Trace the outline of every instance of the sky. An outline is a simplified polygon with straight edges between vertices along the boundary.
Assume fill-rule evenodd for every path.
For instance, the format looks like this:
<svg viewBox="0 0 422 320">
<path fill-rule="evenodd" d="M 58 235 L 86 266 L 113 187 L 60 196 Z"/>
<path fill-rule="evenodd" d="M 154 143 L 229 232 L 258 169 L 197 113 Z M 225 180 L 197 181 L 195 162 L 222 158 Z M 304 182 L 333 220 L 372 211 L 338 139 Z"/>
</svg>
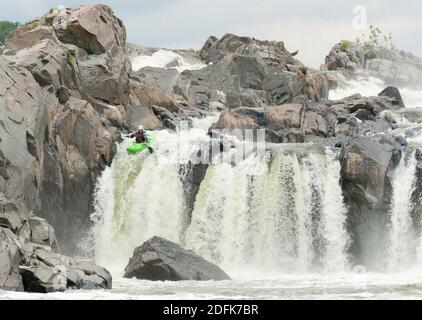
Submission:
<svg viewBox="0 0 422 320">
<path fill-rule="evenodd" d="M 123 21 L 127 30 L 129 42 L 147 46 L 184 49 L 189 48 L 200 49 L 208 36 L 213 35 L 219 38 L 226 33 L 232 33 L 243 36 L 251 36 L 258 39 L 283 41 L 290 52 L 299 50 L 298 59 L 308 65 L 318 68 L 333 45 L 343 39 L 353 40 L 368 32 L 369 25 L 374 25 L 380 28 L 385 34 L 392 33 L 395 44 L 400 49 L 422 56 L 422 2 L 418 0 L 367 0 L 355 1 L 333 0 L 296 0 L 292 1 L 278 0 L 158 0 L 151 1 L 141 0 L 77 0 L 62 0 L 58 1 L 48 0 L 16 0 L 10 1 L 1 0 L 0 20 L 26 21 L 43 14 L 51 8 L 61 5 L 68 7 L 101 2 L 112 7 L 114 11 Z"/>
</svg>

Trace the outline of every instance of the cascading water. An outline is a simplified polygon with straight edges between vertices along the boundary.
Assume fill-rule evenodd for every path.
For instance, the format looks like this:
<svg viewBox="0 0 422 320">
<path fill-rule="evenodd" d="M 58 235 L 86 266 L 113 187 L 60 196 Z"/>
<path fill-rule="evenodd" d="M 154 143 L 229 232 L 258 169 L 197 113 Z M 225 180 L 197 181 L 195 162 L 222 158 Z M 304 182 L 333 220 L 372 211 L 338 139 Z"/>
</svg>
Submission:
<svg viewBox="0 0 422 320">
<path fill-rule="evenodd" d="M 295 152 L 275 151 L 271 160 L 267 159 L 265 153 L 252 153 L 234 165 L 230 162 L 215 162 L 209 166 L 201 183 L 192 213 L 188 211 L 183 180 L 186 155 L 195 154 L 199 144 L 211 142 L 206 130 L 215 119 L 195 120 L 194 129 L 185 132 L 171 133 L 164 131 L 155 132 L 154 155 L 146 153 L 136 156 L 128 156 L 125 150 L 128 140 L 121 144 L 117 155 L 111 167 L 106 169 L 98 183 L 95 200 L 96 211 L 92 217 L 95 223 L 93 231 L 96 257 L 99 263 L 121 269 L 127 262 L 134 248 L 152 236 L 157 235 L 182 244 L 208 259 L 229 268 L 242 266 L 258 271 L 291 272 L 344 271 L 347 267 L 347 254 L 348 238 L 345 227 L 346 212 L 339 183 L 340 177 L 340 165 L 331 151 L 321 152 L 315 150 L 305 154 Z"/>
<path fill-rule="evenodd" d="M 180 177 L 180 167 L 187 159 L 186 146 L 191 145 L 194 151 L 198 143 L 208 139 L 205 133 L 210 124 L 215 121 L 216 117 L 210 117 L 202 120 L 194 120 L 195 129 L 187 131 L 182 131 L 178 134 L 172 134 L 164 130 L 154 132 L 155 140 L 163 142 L 154 144 L 154 155 L 145 152 L 135 156 L 127 154 L 126 149 L 130 141 L 126 140 L 119 145 L 117 154 L 111 166 L 105 170 L 98 182 L 95 194 L 95 212 L 92 216 L 94 227 L 92 234 L 95 247 L 96 259 L 105 265 L 114 266 L 118 268 L 125 264 L 132 253 L 133 249 L 152 236 L 158 235 L 176 242 L 181 242 L 183 227 L 186 222 L 186 206 L 183 187 Z"/>
<path fill-rule="evenodd" d="M 343 75 L 339 73 L 332 74 L 338 79 L 338 87 L 334 90 L 330 91 L 329 98 L 333 100 L 340 99 L 356 94 L 360 94 L 363 96 L 376 96 L 389 85 L 379 78 L 364 76 L 358 76 L 354 79 L 348 79 Z M 420 88 L 403 88 L 399 88 L 401 94 L 406 108 L 418 108 L 422 107 L 421 102 L 422 92 Z"/>
<path fill-rule="evenodd" d="M 417 242 L 416 241 L 417 237 L 414 228 L 411 213 L 413 207 L 411 198 L 415 187 L 416 179 L 416 161 L 415 154 L 411 153 L 408 159 L 403 156 L 395 172 L 392 183 L 393 193 L 391 201 L 389 214 L 390 218 L 389 235 L 390 239 L 389 244 L 389 248 L 388 267 L 390 271 L 398 271 L 410 266 L 415 262 Z"/>
<path fill-rule="evenodd" d="M 235 167 L 225 164 L 210 168 L 207 173 L 199 191 L 195 208 L 192 214 L 192 222 L 187 231 L 187 246 L 209 259 L 229 268 L 238 269 L 242 266 L 254 267 L 254 270 L 264 270 L 286 272 L 307 272 L 320 270 L 329 271 L 344 271 L 348 265 L 346 252 L 348 241 L 345 226 L 346 212 L 339 184 L 339 165 L 330 152 L 326 154 L 312 153 L 306 156 L 302 156 L 280 152 L 267 164 L 262 157 L 251 156 Z"/>
</svg>

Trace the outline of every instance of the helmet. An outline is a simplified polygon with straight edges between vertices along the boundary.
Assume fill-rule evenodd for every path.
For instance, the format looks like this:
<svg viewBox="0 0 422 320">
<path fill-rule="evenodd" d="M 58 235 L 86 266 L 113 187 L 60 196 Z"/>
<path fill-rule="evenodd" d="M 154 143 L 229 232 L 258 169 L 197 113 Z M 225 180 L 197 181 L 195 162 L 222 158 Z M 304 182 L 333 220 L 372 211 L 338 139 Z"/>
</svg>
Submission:
<svg viewBox="0 0 422 320">
<path fill-rule="evenodd" d="M 144 126 L 143 125 L 139 125 L 138 128 L 138 130 L 144 130 Z"/>
</svg>

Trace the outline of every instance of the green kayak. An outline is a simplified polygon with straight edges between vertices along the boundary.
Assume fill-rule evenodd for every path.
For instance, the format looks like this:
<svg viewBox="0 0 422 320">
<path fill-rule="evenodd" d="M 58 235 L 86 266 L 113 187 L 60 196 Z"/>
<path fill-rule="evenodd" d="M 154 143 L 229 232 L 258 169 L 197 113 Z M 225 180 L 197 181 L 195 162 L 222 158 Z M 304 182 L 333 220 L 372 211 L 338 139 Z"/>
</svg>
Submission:
<svg viewBox="0 0 422 320">
<path fill-rule="evenodd" d="M 131 154 L 136 154 L 142 152 L 150 146 L 153 140 L 153 137 L 149 135 L 147 136 L 148 140 L 148 143 L 139 143 L 133 142 L 127 149 L 128 153 Z"/>
</svg>

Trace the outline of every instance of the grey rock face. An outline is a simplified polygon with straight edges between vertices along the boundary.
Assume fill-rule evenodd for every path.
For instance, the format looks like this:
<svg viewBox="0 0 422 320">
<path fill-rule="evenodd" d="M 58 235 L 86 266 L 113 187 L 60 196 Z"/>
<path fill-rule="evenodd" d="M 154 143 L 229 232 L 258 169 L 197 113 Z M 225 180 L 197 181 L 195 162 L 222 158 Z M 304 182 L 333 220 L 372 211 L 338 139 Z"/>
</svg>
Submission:
<svg viewBox="0 0 422 320">
<path fill-rule="evenodd" d="M 399 108 L 405 108 L 404 102 L 398 89 L 390 86 L 391 87 L 388 87 L 378 94 L 379 97 L 389 97 L 393 99 L 395 105 Z"/>
<path fill-rule="evenodd" d="M 58 244 L 54 234 L 54 230 L 53 229 L 46 220 L 38 217 L 31 217 L 28 219 L 31 232 L 31 241 L 35 243 L 46 245 L 56 249 L 58 249 Z"/>
<path fill-rule="evenodd" d="M 196 255 L 192 252 L 184 249 L 177 244 L 159 237 L 153 237 L 141 246 L 135 249 L 134 254 L 125 269 L 125 273 L 124 277 L 129 278 L 135 277 L 139 279 L 144 279 L 156 281 L 159 280 L 163 281 L 168 280 L 172 281 L 183 280 L 226 280 L 230 279 L 228 275 L 217 266 Z"/>
<path fill-rule="evenodd" d="M 121 46 L 114 45 L 107 50 L 104 54 L 98 55 L 89 55 L 79 61 L 75 71 L 79 79 L 80 91 L 94 98 L 109 102 L 109 103 L 127 105 L 129 97 L 129 77 L 131 66 L 125 55 L 124 50 Z"/>
<path fill-rule="evenodd" d="M 67 253 L 71 252 L 88 224 L 92 193 L 96 178 L 105 165 L 110 164 L 113 154 L 113 142 L 117 133 L 117 127 L 126 122 L 125 106 L 129 98 L 129 80 L 130 64 L 126 58 L 124 50 L 125 35 L 124 27 L 107 6 L 90 6 L 74 9 L 56 10 L 52 13 L 30 22 L 9 35 L 8 42 L 9 50 L 0 56 L 0 168 L 0 193 L 3 199 L 0 208 L 0 225 L 2 232 L 1 251 L 0 286 L 7 289 L 46 292 L 70 288 L 111 288 L 111 277 L 91 261 L 93 272 L 80 268 L 68 257 L 61 254 L 54 230 L 54 225 Z M 89 41 L 89 47 L 85 46 L 83 41 Z"/>
<path fill-rule="evenodd" d="M 64 9 L 58 10 L 47 16 L 46 19 L 51 19 L 53 27 L 58 37 L 62 42 L 74 44 L 86 50 L 90 53 L 97 54 L 101 54 L 105 52 L 115 45 L 124 48 L 126 41 L 126 30 L 121 20 L 115 16 L 111 8 L 104 5 L 93 5 L 91 6 L 83 6 L 73 9 Z"/>
<path fill-rule="evenodd" d="M 387 236 L 383 230 L 387 230 L 388 216 L 386 213 L 389 209 L 392 193 L 392 178 L 394 170 L 402 157 L 404 148 L 401 142 L 392 138 L 386 137 L 364 137 L 360 136 L 352 139 L 343 146 L 343 155 L 341 161 L 342 165 L 341 170 L 341 180 L 343 192 L 348 209 L 348 228 L 352 242 L 350 249 L 355 263 L 360 264 L 364 258 L 368 253 L 362 250 L 362 243 L 367 241 L 368 237 L 382 237 Z M 374 220 L 379 230 L 372 230 Z M 380 252 L 386 248 L 379 247 Z M 384 224 L 385 228 L 381 228 Z"/>
<path fill-rule="evenodd" d="M 63 291 L 70 288 L 75 289 L 83 289 L 87 290 L 96 289 L 110 289 L 112 285 L 112 281 L 110 273 L 105 269 L 96 265 L 92 260 L 77 260 L 64 256 L 59 253 L 51 251 L 41 248 L 37 248 L 30 257 L 26 259 L 26 265 L 21 266 L 20 270 L 22 277 L 25 291 L 43 293 L 59 291 Z"/>
<path fill-rule="evenodd" d="M 46 220 L 34 216 L 24 219 L 23 225 L 20 230 L 0 227 L 0 289 L 13 290 L 24 290 L 30 292 L 38 292 L 43 293 L 59 291 L 63 291 L 70 288 L 75 289 L 109 289 L 112 285 L 112 279 L 110 273 L 105 269 L 97 265 L 91 260 L 80 260 L 71 258 L 60 253 L 53 229 Z"/>
<path fill-rule="evenodd" d="M 8 229 L 4 228 L 0 228 L 0 289 L 7 290 L 22 291 L 23 287 L 22 280 L 19 271 L 20 253 L 19 249 L 17 245 L 16 236 Z"/>
</svg>

